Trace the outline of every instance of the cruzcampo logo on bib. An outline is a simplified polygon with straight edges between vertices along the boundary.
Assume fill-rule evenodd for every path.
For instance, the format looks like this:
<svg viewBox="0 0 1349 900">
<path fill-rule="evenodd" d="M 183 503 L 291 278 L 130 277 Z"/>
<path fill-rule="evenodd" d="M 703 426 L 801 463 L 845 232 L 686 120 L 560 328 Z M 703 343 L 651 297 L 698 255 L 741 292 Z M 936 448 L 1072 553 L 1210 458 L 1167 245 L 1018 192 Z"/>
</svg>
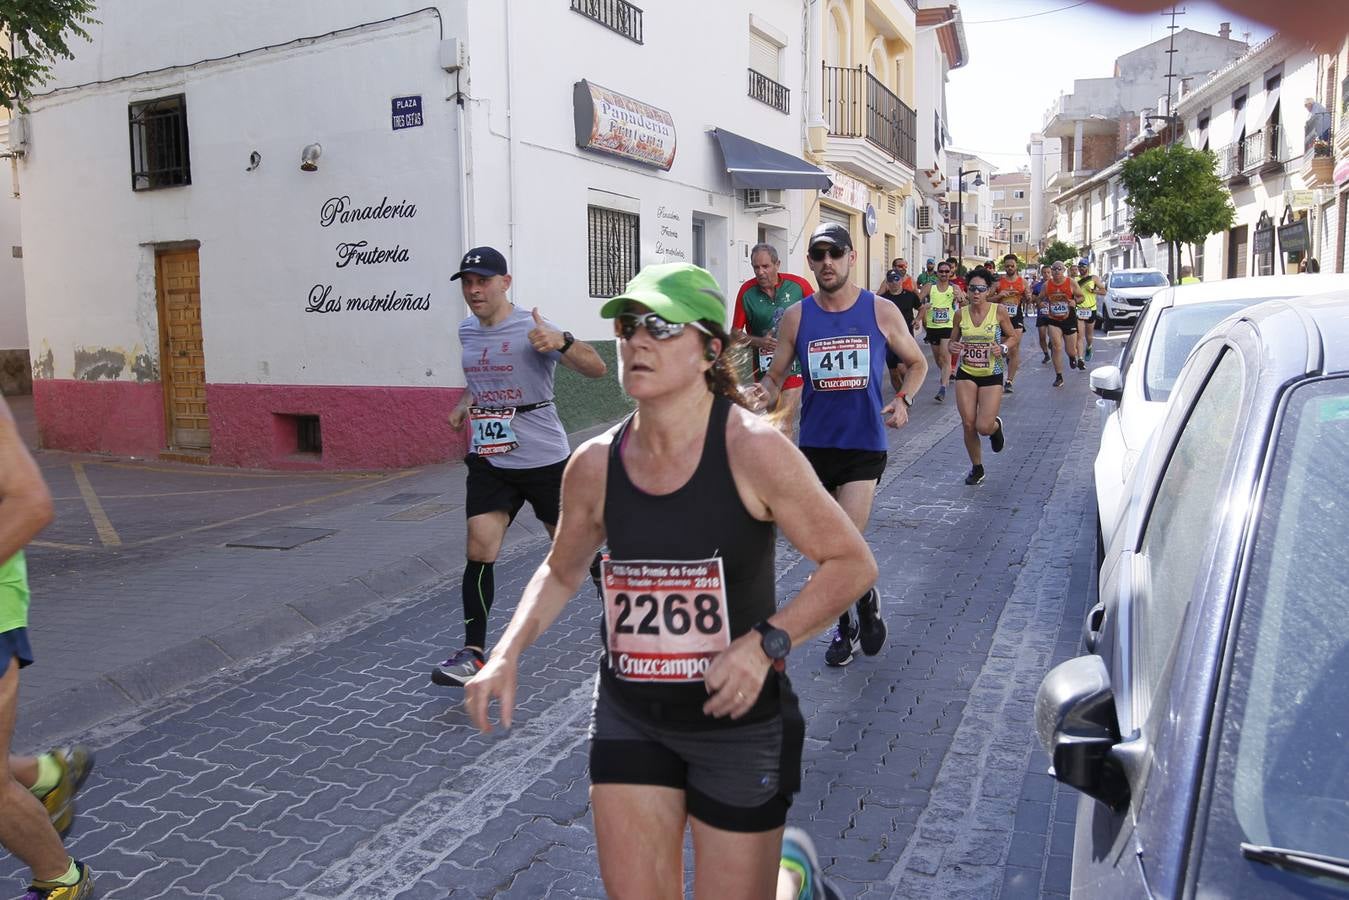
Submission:
<svg viewBox="0 0 1349 900">
<path fill-rule="evenodd" d="M 701 682 L 713 659 L 731 645 L 722 559 L 690 561 L 608 560 L 601 561 L 601 583 L 604 597 L 608 651 L 611 668 L 620 679 L 636 682 L 674 683 Z"/>
</svg>

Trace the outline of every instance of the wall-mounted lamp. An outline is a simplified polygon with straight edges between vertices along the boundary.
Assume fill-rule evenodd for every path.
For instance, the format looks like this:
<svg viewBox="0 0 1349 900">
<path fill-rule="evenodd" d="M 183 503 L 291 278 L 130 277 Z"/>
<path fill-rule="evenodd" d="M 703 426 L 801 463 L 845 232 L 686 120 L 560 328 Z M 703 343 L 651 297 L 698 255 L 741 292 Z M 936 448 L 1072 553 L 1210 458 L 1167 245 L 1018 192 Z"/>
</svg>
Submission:
<svg viewBox="0 0 1349 900">
<path fill-rule="evenodd" d="M 254 149 L 249 156 L 249 165 L 245 171 L 250 172 L 256 170 L 260 165 L 262 159 L 260 153 Z"/>
<path fill-rule="evenodd" d="M 300 167 L 301 171 L 310 172 L 318 171 L 318 161 L 322 152 L 321 144 L 317 143 L 311 143 L 303 148 L 301 156 L 301 163 Z"/>
</svg>

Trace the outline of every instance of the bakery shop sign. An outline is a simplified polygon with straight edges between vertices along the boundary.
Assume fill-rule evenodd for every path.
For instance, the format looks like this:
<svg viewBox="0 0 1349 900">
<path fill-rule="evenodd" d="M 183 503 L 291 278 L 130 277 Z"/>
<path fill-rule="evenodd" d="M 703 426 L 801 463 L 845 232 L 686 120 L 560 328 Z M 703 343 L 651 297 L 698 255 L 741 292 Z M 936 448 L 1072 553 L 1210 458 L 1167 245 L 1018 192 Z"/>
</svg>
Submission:
<svg viewBox="0 0 1349 900">
<path fill-rule="evenodd" d="M 673 163 L 676 150 L 676 136 L 673 121 L 669 112 L 583 80 L 574 85 L 574 109 L 577 146 L 582 149 L 604 153 L 669 171 Z"/>
</svg>

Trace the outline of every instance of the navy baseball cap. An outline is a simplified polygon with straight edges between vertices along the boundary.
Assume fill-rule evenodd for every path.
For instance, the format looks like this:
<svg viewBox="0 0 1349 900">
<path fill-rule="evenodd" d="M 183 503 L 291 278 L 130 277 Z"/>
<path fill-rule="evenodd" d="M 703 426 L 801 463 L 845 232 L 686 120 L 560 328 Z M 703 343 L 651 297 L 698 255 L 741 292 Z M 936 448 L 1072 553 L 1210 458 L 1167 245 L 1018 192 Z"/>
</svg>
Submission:
<svg viewBox="0 0 1349 900">
<path fill-rule="evenodd" d="M 484 246 L 471 249 L 463 257 L 458 271 L 452 276 L 451 280 L 459 279 L 465 274 L 469 273 L 488 277 L 508 274 L 508 268 L 506 260 L 500 252 L 491 247 Z"/>
<path fill-rule="evenodd" d="M 1081 258 L 1078 263 L 1079 266 L 1085 266 L 1090 267 L 1090 260 L 1086 258 Z"/>
<path fill-rule="evenodd" d="M 900 273 L 895 270 L 890 270 L 887 274 L 887 282 L 899 282 L 901 279 Z"/>
<path fill-rule="evenodd" d="M 828 243 L 845 250 L 853 250 L 853 245 L 849 231 L 843 226 L 837 223 L 827 222 L 819 225 L 812 234 L 807 245 L 808 249 L 819 243 Z"/>
</svg>

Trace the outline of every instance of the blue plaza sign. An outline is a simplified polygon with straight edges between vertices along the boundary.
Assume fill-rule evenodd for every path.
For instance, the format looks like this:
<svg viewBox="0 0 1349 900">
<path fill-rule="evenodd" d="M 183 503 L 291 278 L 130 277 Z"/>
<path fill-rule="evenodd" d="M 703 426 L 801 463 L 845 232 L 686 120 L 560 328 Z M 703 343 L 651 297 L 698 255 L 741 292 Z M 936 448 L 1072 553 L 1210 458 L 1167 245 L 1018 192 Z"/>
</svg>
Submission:
<svg viewBox="0 0 1349 900">
<path fill-rule="evenodd" d="M 392 129 L 397 130 L 414 127 L 419 127 L 423 125 L 422 105 L 422 98 L 419 94 L 414 96 L 396 97 L 392 99 Z"/>
</svg>

